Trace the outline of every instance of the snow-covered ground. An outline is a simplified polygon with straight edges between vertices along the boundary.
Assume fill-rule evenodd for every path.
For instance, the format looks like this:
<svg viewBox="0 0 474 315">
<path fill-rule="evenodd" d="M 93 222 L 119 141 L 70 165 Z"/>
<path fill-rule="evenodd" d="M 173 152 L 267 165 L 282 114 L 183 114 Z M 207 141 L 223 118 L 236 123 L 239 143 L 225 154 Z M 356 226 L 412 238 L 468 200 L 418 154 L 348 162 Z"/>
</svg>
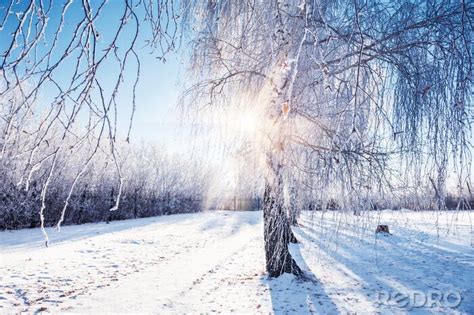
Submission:
<svg viewBox="0 0 474 315">
<path fill-rule="evenodd" d="M 37 312 L 88 312 L 211 313 L 215 312 L 299 314 L 311 313 L 328 314 L 355 312 L 359 314 L 376 313 L 461 313 L 474 314 L 474 253 L 471 217 L 474 221 L 474 212 L 422 213 L 385 211 L 355 216 L 346 212 L 304 213 L 295 232 L 302 244 L 291 246 L 292 254 L 308 275 L 306 282 L 287 275 L 269 281 L 264 272 L 263 235 L 261 212 L 222 212 L 218 211 L 115 222 L 64 227 L 60 233 L 49 229 L 51 247 L 44 248 L 41 232 L 37 229 L 0 232 L 0 313 Z M 392 235 L 375 235 L 374 231 L 378 223 L 388 223 Z M 460 306 L 454 307 L 459 297 L 463 297 Z"/>
</svg>

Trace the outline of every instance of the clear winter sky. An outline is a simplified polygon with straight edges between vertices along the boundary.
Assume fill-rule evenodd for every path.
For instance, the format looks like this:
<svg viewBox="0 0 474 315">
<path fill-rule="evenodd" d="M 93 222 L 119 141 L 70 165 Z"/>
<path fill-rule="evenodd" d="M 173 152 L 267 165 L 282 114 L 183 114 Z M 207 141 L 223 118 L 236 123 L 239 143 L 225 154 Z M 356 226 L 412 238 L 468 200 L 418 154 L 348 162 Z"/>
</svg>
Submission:
<svg viewBox="0 0 474 315">
<path fill-rule="evenodd" d="M 135 142 L 143 140 L 153 142 L 167 144 L 175 143 L 176 138 L 182 134 L 182 129 L 184 126 L 180 121 L 177 105 L 180 95 L 184 88 L 183 76 L 184 70 L 184 66 L 179 59 L 178 54 L 174 53 L 167 56 L 167 62 L 165 63 L 148 54 L 143 54 L 141 60 L 142 66 L 139 84 L 137 90 L 137 107 L 133 123 L 133 127 L 131 135 L 131 140 Z M 119 107 L 126 108 L 130 104 L 130 99 L 124 97 L 119 99 Z M 128 117 L 121 117 L 125 120 L 123 123 L 128 125 Z"/>
<path fill-rule="evenodd" d="M 136 46 L 136 50 L 140 58 L 141 68 L 136 102 L 137 106 L 131 136 L 131 140 L 136 143 L 143 139 L 148 142 L 167 143 L 176 146 L 176 138 L 182 128 L 176 109 L 176 104 L 183 87 L 184 68 L 180 62 L 181 56 L 177 52 L 166 55 L 166 63 L 157 59 L 158 53 L 153 53 L 145 41 L 151 38 L 151 33 L 148 23 L 140 21 L 140 33 Z M 95 25 L 99 35 L 97 51 L 102 52 L 112 40 L 117 29 L 125 8 L 124 0 L 109 0 L 103 8 Z M 5 52 L 19 23 L 19 19 L 24 13 L 29 5 L 29 1 L 22 1 L 14 2 L 13 6 L 9 8 L 9 1 L 0 0 L 0 21 L 6 20 L 0 32 L 0 53 Z M 125 83 L 118 94 L 117 105 L 119 112 L 118 120 L 119 126 L 119 133 L 123 134 L 125 139 L 132 108 L 131 87 L 136 74 L 136 62 L 130 57 L 124 72 Z M 85 18 L 81 0 L 73 0 L 67 8 L 56 49 L 53 52 L 52 60 L 60 58 L 74 34 L 75 27 Z M 48 20 L 43 38 L 38 45 L 38 53 L 46 52 L 53 43 L 57 32 L 63 9 L 68 1 L 62 1 L 42 0 L 44 9 L 51 7 L 47 16 Z M 112 87 L 118 75 L 119 64 L 111 61 L 102 63 L 99 69 L 101 84 L 106 89 Z M 67 86 L 70 76 L 74 71 L 76 56 L 72 56 L 52 73 L 56 81 Z M 39 106 L 49 107 L 53 97 L 59 92 L 51 85 L 46 84 L 41 88 Z M 132 40 L 134 33 L 133 21 L 130 21 L 120 36 L 116 46 L 120 49 L 126 49 Z M 90 0 L 93 13 L 95 13 L 103 0 Z M 9 58 L 14 58 L 15 50 Z M 108 59 L 113 60 L 113 54 Z M 140 6 L 135 10 L 142 10 Z M 39 6 L 38 1 L 33 2 Z"/>
</svg>

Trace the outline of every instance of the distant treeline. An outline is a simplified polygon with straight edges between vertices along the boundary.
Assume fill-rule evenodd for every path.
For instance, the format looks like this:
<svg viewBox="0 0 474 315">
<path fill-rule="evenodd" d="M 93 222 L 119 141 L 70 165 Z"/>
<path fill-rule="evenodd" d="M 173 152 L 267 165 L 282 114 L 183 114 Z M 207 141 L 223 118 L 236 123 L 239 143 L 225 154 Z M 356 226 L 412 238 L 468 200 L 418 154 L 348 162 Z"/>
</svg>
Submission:
<svg viewBox="0 0 474 315">
<path fill-rule="evenodd" d="M 133 149 L 121 158 L 123 186 L 119 207 L 114 211 L 109 210 L 115 205 L 119 192 L 119 178 L 115 166 L 105 159 L 98 159 L 89 165 L 86 171 L 79 179 L 73 190 L 65 211 L 64 225 L 116 220 L 202 211 L 201 195 L 206 188 L 204 170 L 198 163 L 191 160 L 168 155 L 158 152 L 156 148 L 141 147 Z M 0 229 L 34 228 L 40 226 L 41 191 L 45 182 L 44 178 L 48 175 L 48 164 L 34 174 L 27 184 L 21 171 L 24 166 L 20 162 L 15 166 L 0 168 Z M 45 226 L 53 226 L 59 221 L 76 174 L 80 171 L 73 160 L 82 157 L 64 155 L 57 160 L 57 169 L 46 191 L 44 215 Z"/>
<path fill-rule="evenodd" d="M 65 213 L 64 225 L 88 223 L 94 222 L 119 220 L 182 213 L 197 212 L 202 210 L 201 199 L 180 193 L 154 194 L 148 194 L 138 189 L 125 189 L 118 210 L 110 211 L 115 203 L 116 189 L 112 187 L 102 187 L 98 189 L 90 189 L 86 186 L 73 193 Z M 40 226 L 39 205 L 41 204 L 40 191 L 33 182 L 31 190 L 27 192 L 12 185 L 7 191 L 3 191 L 0 195 L 0 229 L 34 228 Z M 46 201 L 45 226 L 53 226 L 59 219 L 64 206 L 66 192 L 57 188 L 50 192 Z"/>
<path fill-rule="evenodd" d="M 437 209 L 438 207 L 436 202 L 428 197 L 421 202 L 416 200 L 410 202 L 406 201 L 401 202 L 387 201 L 373 201 L 364 203 L 365 206 L 353 207 L 355 211 L 365 211 L 389 209 L 394 210 L 408 209 L 411 210 L 418 210 Z M 448 195 L 445 199 L 445 210 L 470 210 L 474 209 L 474 197 L 472 197 L 467 199 L 452 195 Z M 325 210 L 330 211 L 334 211 L 348 208 L 334 199 L 323 202 L 313 201 L 308 201 L 303 205 L 303 209 L 313 211 L 320 211 Z"/>
</svg>

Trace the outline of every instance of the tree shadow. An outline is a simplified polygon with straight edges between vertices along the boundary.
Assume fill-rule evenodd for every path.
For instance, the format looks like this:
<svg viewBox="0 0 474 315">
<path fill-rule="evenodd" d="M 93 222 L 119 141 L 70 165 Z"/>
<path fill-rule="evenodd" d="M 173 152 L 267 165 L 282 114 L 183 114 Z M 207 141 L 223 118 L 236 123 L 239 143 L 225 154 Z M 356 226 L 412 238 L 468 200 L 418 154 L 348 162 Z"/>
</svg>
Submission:
<svg viewBox="0 0 474 315">
<path fill-rule="evenodd" d="M 142 228 L 152 225 L 164 225 L 176 223 L 183 224 L 193 224 L 194 220 L 198 214 L 194 213 L 192 214 L 180 214 L 145 218 L 121 220 L 122 221 L 112 221 L 109 223 L 102 222 L 98 223 L 88 223 L 79 225 L 63 226 L 60 232 L 51 227 L 46 229 L 50 242 L 52 246 L 65 242 L 79 240 L 101 235 L 133 229 Z M 0 249 L 4 252 L 19 250 L 19 249 L 38 248 L 44 247 L 45 241 L 43 234 L 38 227 L 33 229 L 25 229 L 9 231 L 0 231 Z"/>
<path fill-rule="evenodd" d="M 212 230 L 221 228 L 223 223 L 222 217 L 227 217 L 225 224 L 227 227 L 227 236 L 231 236 L 239 232 L 243 228 L 247 227 L 251 227 L 258 224 L 261 224 L 262 220 L 262 211 L 243 211 L 213 210 L 214 217 L 207 220 L 199 226 L 200 232 L 207 232 Z"/>
<path fill-rule="evenodd" d="M 291 254 L 304 273 L 306 279 L 298 278 L 293 275 L 286 273 L 277 278 L 262 278 L 262 282 L 268 289 L 270 293 L 272 306 L 272 313 L 277 314 L 336 314 L 340 313 L 330 297 L 325 290 L 324 286 L 320 283 L 315 275 L 311 271 L 301 254 L 300 246 L 296 244 L 290 244 L 290 250 Z"/>
<path fill-rule="evenodd" d="M 374 307 L 383 312 L 403 312 L 408 311 L 420 314 L 426 314 L 457 311 L 469 313 L 474 312 L 474 297 L 473 293 L 474 273 L 473 263 L 466 260 L 472 256 L 463 251 L 455 252 L 434 246 L 428 242 L 417 240 L 414 232 L 404 228 L 397 228 L 396 234 L 365 239 L 354 233 L 353 226 L 347 227 L 337 226 L 337 236 L 331 239 L 326 235 L 322 235 L 321 230 L 316 227 L 306 226 L 297 229 L 297 236 L 312 247 L 317 248 L 324 257 L 329 257 L 335 270 L 339 269 L 342 274 L 360 282 L 364 289 L 356 288 L 351 289 L 365 296 L 373 303 Z M 447 307 L 445 303 L 439 308 L 426 307 L 422 306 L 410 309 L 404 306 L 389 304 L 379 305 L 375 304 L 377 295 L 382 292 L 403 293 L 418 291 L 428 294 L 432 291 L 436 291 L 445 293 L 456 290 L 460 292 L 463 299 L 460 305 L 454 309 Z M 333 222 L 330 228 L 335 229 L 337 224 Z"/>
<path fill-rule="evenodd" d="M 202 232 L 223 227 L 223 222 L 221 216 L 226 217 L 224 225 L 228 226 L 229 236 L 238 232 L 242 227 L 255 225 L 261 223 L 261 211 L 244 212 L 242 211 L 216 211 L 205 212 L 167 215 L 144 218 L 130 219 L 117 221 L 93 223 L 89 223 L 77 225 L 62 226 L 60 232 L 51 227 L 46 228 L 50 242 L 50 246 L 70 241 L 75 241 L 101 235 L 135 229 L 142 229 L 147 228 L 151 225 L 161 226 L 174 224 L 187 225 L 194 228 L 196 224 L 200 224 L 199 227 Z M 0 250 L 5 252 L 31 248 L 40 248 L 45 246 L 45 239 L 39 227 L 32 229 L 24 229 L 8 231 L 0 231 Z"/>
</svg>

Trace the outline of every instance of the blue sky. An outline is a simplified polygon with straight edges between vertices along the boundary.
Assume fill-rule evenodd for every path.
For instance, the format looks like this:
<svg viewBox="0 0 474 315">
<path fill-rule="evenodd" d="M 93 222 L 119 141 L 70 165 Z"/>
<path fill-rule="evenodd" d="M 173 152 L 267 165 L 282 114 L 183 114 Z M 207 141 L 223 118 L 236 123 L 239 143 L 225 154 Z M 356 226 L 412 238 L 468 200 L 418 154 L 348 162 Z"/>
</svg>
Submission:
<svg viewBox="0 0 474 315">
<path fill-rule="evenodd" d="M 139 37 L 136 45 L 136 49 L 140 59 L 141 67 L 140 79 L 137 89 L 136 109 L 131 136 L 132 142 L 138 142 L 142 140 L 161 143 L 169 143 L 175 146 L 182 128 L 177 111 L 177 101 L 184 87 L 182 78 L 185 71 L 180 55 L 176 51 L 166 55 L 166 63 L 156 58 L 159 53 L 153 53 L 151 48 L 144 42 L 152 36 L 149 26 L 145 22 L 141 21 Z M 100 35 L 98 42 L 98 49 L 99 54 L 107 47 L 114 35 L 125 8 L 123 1 L 115 0 L 109 0 L 95 24 Z M 128 128 L 132 107 L 131 89 L 136 73 L 137 65 L 134 59 L 130 58 L 127 64 L 124 83 L 117 97 L 119 135 L 125 139 Z M 84 12 L 81 6 L 81 1 L 73 1 L 67 11 L 60 36 L 52 57 L 52 64 L 61 56 L 73 35 L 75 27 L 84 17 Z M 7 16 L 6 22 L 0 34 L 0 54 L 6 51 L 11 41 L 11 37 L 19 22 L 22 13 L 28 5 L 27 1 L 16 3 L 10 9 L 10 14 L 6 15 L 8 2 L 0 0 L 0 22 Z M 45 9 L 52 3 L 51 9 L 47 15 L 49 20 L 44 33 L 44 37 L 37 46 L 39 55 L 44 54 L 51 47 L 58 28 L 63 7 L 67 1 L 59 1 L 43 0 Z M 111 57 L 100 66 L 98 77 L 104 89 L 110 91 L 117 77 L 119 66 Z M 74 72 L 74 65 L 77 56 L 82 50 L 76 50 L 72 56 L 53 72 L 54 79 L 65 88 L 70 83 L 70 78 Z M 58 90 L 50 83 L 46 83 L 41 90 L 38 107 L 43 108 L 49 108 L 53 98 L 58 94 Z M 127 24 L 118 42 L 119 53 L 123 53 L 134 34 L 134 26 Z M 92 0 L 91 4 L 94 12 L 102 1 Z M 8 57 L 12 60 L 18 56 L 18 50 Z M 18 68 L 27 67 L 27 60 Z M 136 9 L 139 15 L 143 13 L 140 8 Z M 91 97 L 98 97 L 97 92 Z M 4 62 L 1 55 L 0 62 Z"/>
<path fill-rule="evenodd" d="M 143 140 L 155 142 L 168 142 L 174 139 L 179 133 L 179 129 L 183 127 L 179 122 L 179 114 L 177 110 L 177 103 L 183 88 L 182 74 L 184 70 L 184 66 L 180 64 L 180 57 L 176 54 L 169 55 L 165 64 L 157 60 L 151 55 L 147 54 L 143 54 L 141 59 L 142 65 L 142 70 L 137 91 L 137 107 L 134 119 L 131 137 L 131 141 L 138 141 Z M 125 109 L 129 104 L 130 100 L 127 98 L 120 98 L 119 102 Z M 128 126 L 128 115 L 124 115 L 122 123 L 125 130 Z"/>
</svg>

